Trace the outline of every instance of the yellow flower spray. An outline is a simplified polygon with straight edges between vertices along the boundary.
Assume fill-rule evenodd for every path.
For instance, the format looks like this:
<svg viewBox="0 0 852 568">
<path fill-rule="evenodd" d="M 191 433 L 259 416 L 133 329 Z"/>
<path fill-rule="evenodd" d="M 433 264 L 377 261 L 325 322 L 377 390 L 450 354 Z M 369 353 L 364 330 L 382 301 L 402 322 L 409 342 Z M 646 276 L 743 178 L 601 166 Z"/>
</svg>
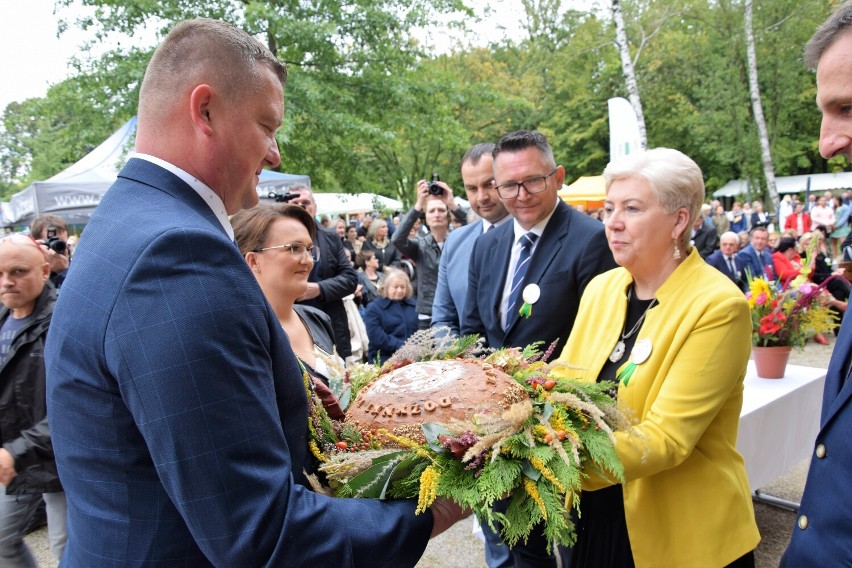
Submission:
<svg viewBox="0 0 852 568">
<path fill-rule="evenodd" d="M 436 467 L 430 464 L 422 473 L 420 479 L 420 487 L 417 506 L 415 514 L 419 514 L 423 512 L 432 505 L 436 497 L 437 484 L 440 478 L 440 473 Z"/>
<path fill-rule="evenodd" d="M 542 516 L 543 520 L 547 521 L 548 517 L 544 502 L 539 493 L 534 481 L 528 477 L 524 476 L 523 481 L 524 487 L 526 491 L 537 505 Z"/>
<path fill-rule="evenodd" d="M 564 487 L 554 473 L 544 463 L 541 459 L 534 457 L 530 457 L 530 462 L 533 467 L 542 474 L 543 477 L 552 483 L 559 493 L 564 493 L 565 491 Z"/>
</svg>

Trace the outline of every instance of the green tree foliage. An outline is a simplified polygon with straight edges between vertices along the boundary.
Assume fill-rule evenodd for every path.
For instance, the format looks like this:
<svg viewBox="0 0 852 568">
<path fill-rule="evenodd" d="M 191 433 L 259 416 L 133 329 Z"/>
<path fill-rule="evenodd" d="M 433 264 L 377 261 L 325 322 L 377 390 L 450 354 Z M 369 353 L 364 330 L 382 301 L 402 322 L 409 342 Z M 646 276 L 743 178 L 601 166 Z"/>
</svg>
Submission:
<svg viewBox="0 0 852 568">
<path fill-rule="evenodd" d="M 459 0 L 365 0 L 304 2 L 293 0 L 168 0 L 83 0 L 93 11 L 88 20 L 62 23 L 94 29 L 96 39 L 167 31 L 177 20 L 197 16 L 221 17 L 257 35 L 289 66 L 285 124 L 279 135 L 283 171 L 310 174 L 318 191 L 368 191 L 412 201 L 416 180 L 436 172 L 461 194 L 458 161 L 468 146 L 519 128 L 536 128 L 548 135 L 557 158 L 568 170 L 568 180 L 600 173 L 610 157 L 606 99 L 627 95 L 614 42 L 615 30 L 608 10 L 578 11 L 566 0 L 522 0 L 524 38 L 514 42 L 492 35 L 492 45 L 463 48 L 440 39 L 441 54 L 430 52 L 417 40 L 448 25 L 462 27 L 472 12 Z M 701 165 L 710 191 L 737 177 L 751 180 L 757 197 L 763 184 L 759 145 L 749 100 L 742 0 L 626 0 L 621 3 L 646 119 L 649 146 L 681 148 Z M 139 84 L 153 45 L 146 49 L 119 48 L 89 61 L 79 61 L 78 75 L 54 86 L 45 97 L 8 105 L 3 114 L 4 131 L 0 132 L 0 191 L 10 192 L 33 180 L 47 178 L 83 156 L 135 112 Z M 793 175 L 845 167 L 845 159 L 828 162 L 819 157 L 816 141 L 820 117 L 814 106 L 814 75 L 801 64 L 801 47 L 830 10 L 833 0 L 771 0 L 755 3 L 754 24 L 760 87 L 776 175 Z"/>
</svg>

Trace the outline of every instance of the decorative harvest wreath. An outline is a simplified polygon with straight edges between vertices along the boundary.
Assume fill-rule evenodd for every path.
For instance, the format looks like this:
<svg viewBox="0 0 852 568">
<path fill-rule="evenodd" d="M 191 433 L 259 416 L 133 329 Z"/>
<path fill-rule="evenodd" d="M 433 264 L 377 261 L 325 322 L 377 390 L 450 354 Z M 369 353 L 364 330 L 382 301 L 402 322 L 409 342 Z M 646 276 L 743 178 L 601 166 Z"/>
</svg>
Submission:
<svg viewBox="0 0 852 568">
<path fill-rule="evenodd" d="M 569 546 L 576 540 L 570 512 L 580 503 L 571 497 L 580 490 L 582 479 L 589 474 L 600 474 L 623 481 L 623 469 L 614 448 L 613 430 L 627 428 L 627 420 L 608 393 L 615 383 L 586 383 L 564 378 L 566 369 L 545 363 L 555 346 L 542 353 L 536 344 L 520 349 L 484 350 L 478 337 L 437 338 L 444 330 L 426 330 L 416 333 L 383 367 L 360 365 L 346 371 L 330 384 L 344 408 L 354 401 L 345 421 L 331 420 L 305 378 L 311 401 L 309 421 L 311 451 L 320 462 L 319 475 L 308 476 L 317 491 L 341 497 L 390 498 L 417 498 L 417 513 L 425 510 L 440 496 L 472 510 L 493 527 L 496 520 L 500 523 L 504 540 L 511 546 L 526 538 L 541 521 L 548 542 Z M 389 428 L 366 429 L 351 417 L 360 400 L 357 396 L 400 369 L 429 361 L 477 362 L 486 372 L 478 374 L 488 380 L 492 369 L 506 374 L 523 389 L 504 406 L 485 414 L 476 413 L 442 422 L 428 422 L 430 407 L 416 410 L 424 419 L 409 436 Z M 504 514 L 492 510 L 493 502 L 506 497 L 510 502 Z M 415 406 L 385 412 L 385 417 L 415 413 Z M 453 397 L 442 398 L 448 407 Z M 457 388 L 466 388 L 462 379 Z"/>
</svg>

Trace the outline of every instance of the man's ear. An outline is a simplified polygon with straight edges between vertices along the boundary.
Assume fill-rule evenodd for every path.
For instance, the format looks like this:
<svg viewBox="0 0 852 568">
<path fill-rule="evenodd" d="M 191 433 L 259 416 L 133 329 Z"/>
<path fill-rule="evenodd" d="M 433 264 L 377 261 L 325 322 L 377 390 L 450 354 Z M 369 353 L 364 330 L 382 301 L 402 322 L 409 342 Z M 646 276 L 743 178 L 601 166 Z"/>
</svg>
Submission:
<svg viewBox="0 0 852 568">
<path fill-rule="evenodd" d="M 190 96 L 190 114 L 193 124 L 202 132 L 206 135 L 212 134 L 213 128 L 210 114 L 211 102 L 213 98 L 213 90 L 208 84 L 202 84 L 195 87 Z"/>
</svg>

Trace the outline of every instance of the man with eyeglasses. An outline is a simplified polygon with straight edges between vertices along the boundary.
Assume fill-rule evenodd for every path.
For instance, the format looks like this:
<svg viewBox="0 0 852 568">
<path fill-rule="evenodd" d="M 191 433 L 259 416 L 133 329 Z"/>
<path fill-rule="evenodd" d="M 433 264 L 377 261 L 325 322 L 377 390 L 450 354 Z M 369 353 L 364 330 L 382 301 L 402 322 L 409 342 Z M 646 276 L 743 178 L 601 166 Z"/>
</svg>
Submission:
<svg viewBox="0 0 852 568">
<path fill-rule="evenodd" d="M 564 168 L 556 163 L 546 136 L 534 131 L 517 131 L 503 137 L 493 150 L 494 177 L 498 193 L 513 220 L 481 236 L 474 245 L 469 268 L 469 287 L 461 329 L 462 334 L 481 334 L 491 348 L 520 347 L 542 341 L 546 347 L 555 342 L 554 354 L 558 355 L 572 329 L 583 291 L 591 278 L 616 266 L 608 246 L 602 223 L 572 209 L 556 196 L 565 178 Z M 555 557 L 547 554 L 545 536 L 540 531 L 531 535 L 527 543 L 512 548 L 514 566 L 555 566 Z M 507 503 L 496 505 L 498 510 Z"/>
<path fill-rule="evenodd" d="M 313 253 L 315 264 L 309 276 L 308 288 L 299 303 L 312 306 L 325 312 L 331 319 L 334 331 L 335 345 L 339 356 L 344 359 L 350 357 L 352 353 L 348 320 L 343 298 L 354 293 L 359 285 L 358 276 L 349 259 L 349 254 L 336 234 L 318 226 L 316 241 Z M 316 201 L 311 190 L 305 186 L 295 186 L 290 189 L 290 193 L 299 194 L 290 203 L 302 207 L 316 219 L 317 211 Z"/>
</svg>

